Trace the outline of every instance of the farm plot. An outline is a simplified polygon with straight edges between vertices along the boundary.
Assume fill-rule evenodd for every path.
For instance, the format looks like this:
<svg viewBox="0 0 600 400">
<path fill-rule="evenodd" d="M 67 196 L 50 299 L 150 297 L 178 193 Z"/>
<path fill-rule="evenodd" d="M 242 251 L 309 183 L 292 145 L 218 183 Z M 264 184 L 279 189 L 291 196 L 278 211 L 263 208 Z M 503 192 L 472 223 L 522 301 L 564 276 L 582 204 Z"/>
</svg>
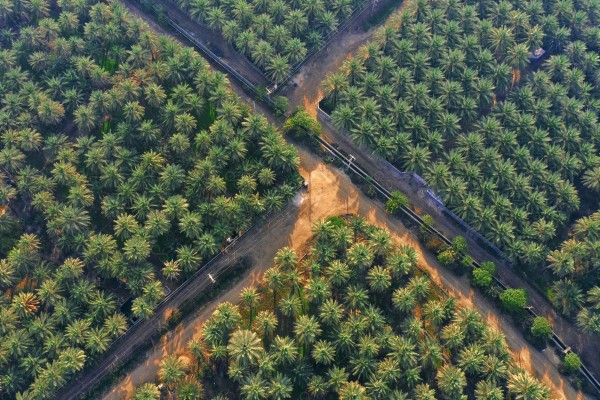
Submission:
<svg viewBox="0 0 600 400">
<path fill-rule="evenodd" d="M 473 2 L 418 1 L 412 9 L 404 11 L 382 28 L 377 37 L 324 82 L 326 96 L 322 104 L 339 128 L 348 131 L 355 142 L 369 146 L 402 169 L 418 173 L 435 189 L 449 208 L 520 263 L 543 271 L 549 251 L 559 246 L 574 218 L 598 209 L 596 193 L 600 187 L 598 112 L 600 108 L 598 85 L 598 5 L 593 2 L 525 2 L 493 1 Z M 599 283 L 595 267 L 580 262 L 573 267 L 582 278 L 574 288 L 581 295 Z M 574 283 L 555 269 L 554 276 L 546 276 L 548 281 L 563 279 L 556 284 Z M 569 300 L 564 291 L 557 290 L 550 296 L 556 304 Z M 541 63 L 536 57 L 538 48 L 544 48 L 549 58 Z"/>
<path fill-rule="evenodd" d="M 218 31 L 242 54 L 247 57 L 265 73 L 274 84 L 279 84 L 289 77 L 294 67 L 300 63 L 312 52 L 318 50 L 329 37 L 337 31 L 338 27 L 350 17 L 353 12 L 366 4 L 367 0 L 274 0 L 238 0 L 232 1 L 210 0 L 177 0 L 178 7 L 187 13 L 198 22 Z"/>
<path fill-rule="evenodd" d="M 474 395 L 478 398 L 502 399 L 507 392 L 519 399 L 526 391 L 529 398 L 548 399 L 550 391 L 512 362 L 503 335 L 485 324 L 480 314 L 469 308 L 457 306 L 455 299 L 447 296 L 430 283 L 429 277 L 417 268 L 419 262 L 414 248 L 394 245 L 387 231 L 367 224 L 360 218 L 332 217 L 313 226 L 314 240 L 307 256 L 301 258 L 290 248 L 280 249 L 275 258 L 275 266 L 266 271 L 261 286 L 243 289 L 240 304 L 222 303 L 203 325 L 201 339 L 189 342 L 190 357 L 168 354 L 161 362 L 158 377 L 174 394 L 192 389 L 201 392 L 203 384 L 209 396 L 224 395 L 243 398 L 299 398 L 305 391 L 313 398 L 337 397 L 347 399 L 461 398 Z M 159 392 L 156 384 L 148 383 L 140 386 L 134 396 Z M 202 383 L 196 377 L 205 377 Z"/>
</svg>

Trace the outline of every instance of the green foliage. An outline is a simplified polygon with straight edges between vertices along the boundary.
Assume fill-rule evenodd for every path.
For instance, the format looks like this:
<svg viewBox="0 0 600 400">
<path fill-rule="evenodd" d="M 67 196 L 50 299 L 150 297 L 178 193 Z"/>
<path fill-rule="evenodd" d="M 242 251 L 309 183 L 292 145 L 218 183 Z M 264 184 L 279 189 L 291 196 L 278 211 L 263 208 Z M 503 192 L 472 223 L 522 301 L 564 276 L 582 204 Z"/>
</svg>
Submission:
<svg viewBox="0 0 600 400">
<path fill-rule="evenodd" d="M 452 267 L 456 264 L 457 260 L 457 255 L 454 249 L 450 247 L 449 247 L 444 250 L 437 256 L 438 260 L 442 266 L 447 267 Z"/>
<path fill-rule="evenodd" d="M 289 247 L 278 251 L 274 265 L 264 274 L 264 287 L 248 288 L 243 291 L 243 301 L 239 304 L 221 303 L 203 326 L 201 338 L 190 343 L 189 347 L 198 361 L 196 377 L 204 377 L 215 392 L 239 391 L 241 398 L 252 398 L 259 392 L 264 399 L 276 392 L 282 398 L 300 398 L 304 392 L 312 397 L 349 399 L 384 398 L 433 398 L 438 391 L 446 398 L 477 398 L 483 393 L 507 393 L 516 399 L 535 392 L 540 399 L 548 399 L 548 389 L 510 363 L 509 353 L 501 333 L 488 326 L 475 310 L 455 306 L 457 302 L 434 287 L 426 274 L 416 269 L 418 262 L 414 248 L 390 244 L 388 231 L 364 224 L 364 220 L 354 219 L 347 224 L 335 224 L 336 219 L 329 218 L 313 226 L 312 246 L 303 263 L 297 263 L 297 255 Z M 172 353 L 163 359 L 159 376 L 165 384 L 171 381 L 176 393 L 183 372 Z M 214 381 L 215 372 L 224 378 Z M 321 268 L 305 268 L 317 264 Z"/>
<path fill-rule="evenodd" d="M 489 272 L 489 270 L 482 268 L 474 268 L 472 271 L 472 275 L 473 283 L 477 286 L 485 289 L 491 287 L 493 280 L 493 274 Z"/>
<path fill-rule="evenodd" d="M 285 122 L 283 128 L 284 133 L 289 134 L 293 137 L 300 140 L 305 139 L 310 141 L 317 137 L 321 134 L 322 128 L 321 126 L 308 112 L 301 108 L 298 108 Z"/>
<path fill-rule="evenodd" d="M 582 364 L 580 359 L 578 355 L 574 353 L 570 353 L 566 354 L 563 360 L 562 368 L 563 370 L 566 374 L 570 374 L 574 373 L 578 371 Z"/>
<path fill-rule="evenodd" d="M 500 296 L 500 300 L 503 308 L 510 312 L 515 313 L 521 313 L 526 305 L 527 307 L 528 298 L 526 290 L 520 288 L 518 289 L 508 289 L 503 292 Z"/>
<path fill-rule="evenodd" d="M 542 339 L 546 340 L 550 338 L 552 334 L 552 327 L 548 319 L 544 317 L 539 316 L 539 317 L 534 318 L 531 328 L 531 333 L 535 336 Z"/>
<path fill-rule="evenodd" d="M 283 96 L 274 96 L 273 100 L 275 107 L 275 111 L 276 115 L 282 115 L 287 111 L 289 103 L 287 97 Z"/>
<path fill-rule="evenodd" d="M 460 235 L 455 237 L 452 241 L 452 246 L 456 253 L 462 254 L 466 253 L 468 246 L 467 240 L 462 236 L 461 237 Z"/>
<path fill-rule="evenodd" d="M 204 0 L 200 1 L 177 1 L 178 6 L 198 22 L 220 32 L 227 41 L 262 70 L 273 83 L 281 83 L 288 77 L 294 67 L 304 60 L 311 49 L 320 47 L 326 37 L 336 32 L 338 28 L 364 0 L 356 0 L 340 2 L 333 0 L 326 0 L 315 2 L 288 0 L 267 1 L 263 0 L 223 2 L 218 0 Z"/>
<path fill-rule="evenodd" d="M 397 191 L 393 191 L 391 194 L 391 198 L 387 200 L 385 207 L 388 212 L 392 214 L 396 214 L 400 209 L 408 204 L 408 197 L 404 193 Z"/>
</svg>

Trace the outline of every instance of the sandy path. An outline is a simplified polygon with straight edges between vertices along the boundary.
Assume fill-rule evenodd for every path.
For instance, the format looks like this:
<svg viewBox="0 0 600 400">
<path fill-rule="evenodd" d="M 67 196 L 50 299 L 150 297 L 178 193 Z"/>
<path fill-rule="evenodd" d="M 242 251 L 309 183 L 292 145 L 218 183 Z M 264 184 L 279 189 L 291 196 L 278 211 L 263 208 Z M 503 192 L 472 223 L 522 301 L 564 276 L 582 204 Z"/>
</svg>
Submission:
<svg viewBox="0 0 600 400">
<path fill-rule="evenodd" d="M 552 388 L 557 399 L 571 400 L 584 397 L 568 384 L 554 367 L 555 356 L 549 351 L 543 353 L 532 349 L 519 332 L 504 318 L 497 319 L 501 312 L 482 295 L 473 291 L 467 279 L 458 277 L 449 271 L 440 267 L 434 257 L 425 253 L 417 240 L 403 225 L 399 220 L 386 214 L 380 203 L 367 197 L 355 187 L 346 175 L 322 162 L 313 155 L 301 149 L 302 168 L 301 173 L 309 183 L 310 190 L 297 199 L 298 207 L 297 217 L 291 226 L 287 226 L 277 232 L 268 248 L 262 248 L 260 253 L 253 256 L 254 265 L 242 280 L 216 300 L 209 303 L 205 307 L 186 319 L 172 334 L 166 335 L 161 342 L 148 352 L 147 359 L 138 365 L 123 379 L 104 395 L 103 399 L 126 399 L 134 387 L 146 382 L 155 380 L 160 360 L 165 355 L 183 351 L 187 342 L 198 335 L 201 323 L 208 318 L 218 303 L 224 301 L 237 302 L 239 293 L 243 287 L 250 285 L 258 279 L 263 271 L 271 266 L 273 256 L 279 247 L 287 245 L 299 250 L 311 236 L 311 226 L 313 222 L 334 214 L 354 213 L 364 216 L 370 223 L 386 228 L 392 232 L 397 242 L 411 245 L 418 250 L 422 266 L 430 272 L 435 282 L 442 285 L 462 303 L 476 307 L 489 323 L 501 328 L 507 337 L 507 341 L 517 362 L 540 378 L 544 383 Z"/>
</svg>

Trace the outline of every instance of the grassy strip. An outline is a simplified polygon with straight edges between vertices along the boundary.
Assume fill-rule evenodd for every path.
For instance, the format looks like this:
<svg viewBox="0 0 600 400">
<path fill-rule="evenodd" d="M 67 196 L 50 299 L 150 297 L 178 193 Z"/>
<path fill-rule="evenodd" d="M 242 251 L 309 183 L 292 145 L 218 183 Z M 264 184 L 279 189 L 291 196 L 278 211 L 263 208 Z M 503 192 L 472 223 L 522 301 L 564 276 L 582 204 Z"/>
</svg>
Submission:
<svg viewBox="0 0 600 400">
<path fill-rule="evenodd" d="M 146 343 L 130 356 L 126 361 L 121 363 L 110 373 L 102 379 L 91 389 L 84 395 L 83 399 L 87 400 L 91 400 L 99 398 L 117 382 L 126 376 L 129 371 L 143 360 L 146 352 L 152 348 L 154 342 L 159 343 L 161 338 L 170 331 L 182 323 L 185 317 L 193 315 L 193 313 L 200 310 L 210 302 L 216 299 L 230 288 L 242 278 L 245 271 L 249 269 L 252 265 L 249 259 L 243 258 L 232 267 L 226 270 L 219 278 L 210 290 L 201 293 L 193 299 L 184 302 L 171 316 L 163 326 L 152 336 L 151 340 Z"/>
</svg>

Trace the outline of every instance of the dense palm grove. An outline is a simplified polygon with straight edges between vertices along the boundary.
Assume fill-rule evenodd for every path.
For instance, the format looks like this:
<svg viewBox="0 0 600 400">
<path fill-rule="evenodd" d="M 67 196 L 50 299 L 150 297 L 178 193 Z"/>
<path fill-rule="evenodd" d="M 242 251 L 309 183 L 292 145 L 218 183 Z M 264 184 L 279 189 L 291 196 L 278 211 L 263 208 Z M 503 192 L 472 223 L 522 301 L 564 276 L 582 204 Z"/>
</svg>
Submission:
<svg viewBox="0 0 600 400">
<path fill-rule="evenodd" d="M 102 353 L 114 338 L 126 331 L 128 321 L 116 308 L 126 297 L 133 296 L 133 316 L 147 318 L 163 295 L 163 282 L 186 276 L 219 250 L 228 237 L 249 227 L 258 215 L 280 208 L 295 190 L 297 154 L 262 116 L 253 115 L 232 92 L 224 75 L 212 71 L 199 55 L 165 37 L 155 37 L 141 21 L 129 15 L 119 2 L 59 0 L 55 7 L 43 0 L 28 2 L 8 1 L 0 2 L 0 255 L 0 392 L 3 398 L 28 389 L 33 399 L 47 397 L 90 360 Z"/>
<path fill-rule="evenodd" d="M 363 4 L 367 0 L 188 0 L 177 0 L 178 6 L 199 22 L 221 32 L 224 38 L 235 46 L 238 51 L 249 58 L 276 83 L 283 81 L 291 73 L 293 66 L 302 61 L 311 49 L 320 47 L 327 36 L 336 31 L 339 25 L 345 21 L 359 5 Z"/>
<path fill-rule="evenodd" d="M 549 253 L 548 258 L 549 266 L 553 273 L 559 280 L 552 285 L 550 292 L 550 298 L 565 315 L 577 315 L 577 322 L 582 331 L 589 334 L 600 334 L 600 283 L 598 250 L 600 246 L 600 210 L 589 216 L 580 219 L 573 225 L 573 237 L 561 243 L 560 248 Z"/>
<path fill-rule="evenodd" d="M 276 265 L 265 272 L 262 286 L 243 289 L 240 304 L 222 303 L 203 325 L 201 339 L 189 342 L 195 363 L 173 355 L 166 356 L 160 364 L 159 379 L 176 398 L 189 398 L 190 388 L 199 393 L 203 377 L 206 398 L 281 399 L 307 398 L 316 399 L 456 399 L 499 400 L 508 398 L 549 399 L 548 389 L 512 363 L 502 334 L 485 323 L 480 315 L 472 309 L 461 307 L 431 284 L 427 275 L 417 268 L 418 260 L 414 248 L 394 245 L 388 231 L 366 224 L 362 218 L 341 219 L 336 217 L 317 223 L 313 230 L 315 237 L 309 255 L 301 258 L 290 248 L 279 249 L 274 261 Z M 137 389 L 132 399 L 159 399 L 159 390 L 155 384 L 145 384 Z"/>
<path fill-rule="evenodd" d="M 374 147 L 379 154 L 405 170 L 418 173 L 437 191 L 448 207 L 518 262 L 539 268 L 544 266 L 549 250 L 557 247 L 574 215 L 598 209 L 594 195 L 600 188 L 600 161 L 597 150 L 600 128 L 598 124 L 600 67 L 597 51 L 599 44 L 600 2 L 592 0 L 522 1 L 419 0 L 380 31 L 377 37 L 324 82 L 327 95 L 324 106 L 331 111 L 335 125 L 348 131 L 355 142 Z M 529 67 L 529 58 L 541 46 L 550 55 L 545 61 Z M 590 283 L 598 283 L 594 269 L 582 267 L 577 272 Z M 556 290 L 555 301 L 563 301 L 561 292 Z M 600 323 L 594 330 L 600 332 Z"/>
</svg>

